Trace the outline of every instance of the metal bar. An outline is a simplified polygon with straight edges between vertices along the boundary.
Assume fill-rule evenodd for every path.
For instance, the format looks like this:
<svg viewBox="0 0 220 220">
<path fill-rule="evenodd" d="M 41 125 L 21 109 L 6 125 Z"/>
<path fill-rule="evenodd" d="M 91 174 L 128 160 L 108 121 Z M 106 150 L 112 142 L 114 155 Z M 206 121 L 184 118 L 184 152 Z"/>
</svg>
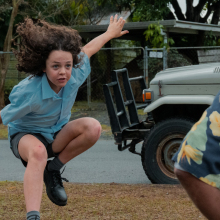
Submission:
<svg viewBox="0 0 220 220">
<path fill-rule="evenodd" d="M 126 145 L 123 147 L 122 148 L 122 144 L 119 144 L 118 146 L 118 150 L 121 151 L 122 151 L 130 147 L 131 145 L 132 144 Z"/>
<path fill-rule="evenodd" d="M 220 48 L 220 46 L 203 46 L 205 47 L 199 46 L 201 47 L 171 47 L 168 49 L 205 49 L 216 48 Z"/>
<path fill-rule="evenodd" d="M 145 79 L 146 83 L 148 86 L 149 88 L 148 81 L 148 48 L 146 45 L 145 50 L 145 71 L 146 71 L 145 75 Z"/>
<path fill-rule="evenodd" d="M 118 84 L 117 80 L 116 82 L 112 82 L 106 85 L 108 85 L 108 87 L 110 87 Z"/>
<path fill-rule="evenodd" d="M 123 74 L 124 72 L 127 73 L 127 69 L 125 68 L 123 69 L 112 71 L 112 82 L 117 81 L 118 83 L 117 85 L 113 87 L 114 94 L 116 107 L 117 107 L 117 112 L 119 112 L 123 111 L 123 114 L 118 118 L 120 123 L 121 128 L 124 129 L 129 127 L 129 120 L 126 111 L 124 103 L 124 101 L 121 89 L 118 78 L 118 73 L 119 73 Z M 129 99 L 128 99 L 126 100 L 131 100 Z"/>
<path fill-rule="evenodd" d="M 91 108 L 91 74 L 89 74 L 87 78 L 87 93 L 88 107 Z"/>
<path fill-rule="evenodd" d="M 119 144 L 118 146 L 118 150 L 121 151 L 122 151 L 130 147 L 136 147 L 134 146 L 142 140 L 132 140 L 131 143 L 127 144 L 127 141 L 124 141 L 124 145 L 122 148 L 122 144 Z"/>
<path fill-rule="evenodd" d="M 165 50 L 166 50 L 164 46 L 163 51 L 163 70 L 167 69 L 165 67 Z"/>
<path fill-rule="evenodd" d="M 143 108 L 147 106 L 149 104 L 145 104 L 137 106 L 137 109 Z"/>
<path fill-rule="evenodd" d="M 126 100 L 132 100 L 133 102 L 129 105 L 128 106 L 128 110 L 130 121 L 131 124 L 135 123 L 139 122 L 138 114 L 137 112 L 136 105 L 132 90 L 128 74 L 128 72 L 127 70 L 122 73 L 123 82 L 126 98 Z M 144 80 L 142 76 L 138 81 L 142 80 L 140 79 Z M 140 77 L 136 77 L 134 78 L 138 78 Z"/>
<path fill-rule="evenodd" d="M 168 49 L 203 49 L 216 48 L 220 48 L 220 46 L 201 46 L 199 47 L 171 47 Z M 155 51 L 158 50 L 163 50 L 163 48 L 148 48 L 147 50 Z"/>
<path fill-rule="evenodd" d="M 146 50 L 150 50 L 155 51 L 159 50 L 163 51 L 163 48 L 149 48 Z"/>
<path fill-rule="evenodd" d="M 124 101 L 125 106 L 126 106 L 133 103 L 133 100 L 129 100 L 125 102 Z"/>
<path fill-rule="evenodd" d="M 166 49 L 165 56 L 165 65 L 166 65 L 165 67 L 167 70 L 168 66 L 168 54 Z"/>
<path fill-rule="evenodd" d="M 141 76 L 137 77 L 129 78 L 129 81 L 135 81 L 139 80 L 143 78 L 143 76 Z"/>
<path fill-rule="evenodd" d="M 163 70 L 167 69 L 167 51 L 165 46 L 164 45 L 163 52 Z"/>
<path fill-rule="evenodd" d="M 8 52 L 0 51 L 0 54 L 13 54 L 13 52 L 10 52 L 6 51 Z"/>
<path fill-rule="evenodd" d="M 133 123 L 129 126 L 132 127 L 140 124 L 138 123 Z"/>
<path fill-rule="evenodd" d="M 143 73 L 145 79 L 146 77 L 146 49 L 144 49 L 143 54 L 143 65 L 144 75 Z"/>
<path fill-rule="evenodd" d="M 117 74 L 120 73 L 127 71 L 127 69 L 125 68 L 116 70 L 113 71 L 117 73 Z"/>
<path fill-rule="evenodd" d="M 127 47 L 129 48 L 125 47 L 114 47 L 110 48 L 102 48 L 99 50 L 111 50 L 124 49 L 122 50 L 127 49 L 131 50 L 134 49 L 142 49 L 144 52 L 144 48 L 142 47 Z"/>
<path fill-rule="evenodd" d="M 123 110 L 119 112 L 118 111 L 117 116 L 121 116 L 124 112 Z"/>
<path fill-rule="evenodd" d="M 112 133 L 119 132 L 121 132 L 121 129 L 118 117 L 117 118 L 117 114 L 114 106 L 113 101 L 112 95 L 108 86 L 107 85 L 103 85 L 103 89 L 106 102 L 107 109 L 110 121 Z"/>
</svg>

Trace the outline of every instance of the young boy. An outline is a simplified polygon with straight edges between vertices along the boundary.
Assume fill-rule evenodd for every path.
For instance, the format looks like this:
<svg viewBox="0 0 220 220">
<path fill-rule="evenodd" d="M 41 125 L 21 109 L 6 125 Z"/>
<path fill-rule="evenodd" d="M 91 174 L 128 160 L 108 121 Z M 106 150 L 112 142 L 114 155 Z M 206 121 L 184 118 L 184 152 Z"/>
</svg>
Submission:
<svg viewBox="0 0 220 220">
<path fill-rule="evenodd" d="M 24 176 L 24 193 L 28 220 L 35 219 L 40 219 L 40 208 L 43 186 L 43 181 L 45 182 L 47 194 L 51 201 L 58 205 L 63 206 L 67 204 L 67 197 L 62 182 L 60 170 L 66 163 L 93 146 L 100 137 L 101 127 L 98 121 L 92 118 L 82 118 L 68 122 L 71 115 L 71 109 L 74 103 L 78 88 L 85 80 L 90 72 L 89 58 L 94 54 L 99 51 L 104 44 L 113 38 L 117 38 L 129 32 L 127 31 L 122 31 L 125 21 L 125 19 L 111 16 L 110 20 L 110 24 L 106 32 L 91 41 L 83 47 L 81 47 L 81 39 L 76 31 L 62 26 L 57 26 L 51 25 L 44 21 L 39 21 L 34 23 L 31 19 L 25 19 L 24 23 L 18 25 L 17 32 L 21 37 L 20 51 L 14 51 L 18 62 L 17 69 L 31 74 L 32 76 L 25 79 L 13 88 L 9 98 L 11 103 L 1 110 L 0 115 L 0 122 L 6 125 L 8 124 L 10 147 L 15 156 L 21 160 L 26 169 Z M 49 157 L 55 157 L 53 160 L 47 161 Z"/>
</svg>

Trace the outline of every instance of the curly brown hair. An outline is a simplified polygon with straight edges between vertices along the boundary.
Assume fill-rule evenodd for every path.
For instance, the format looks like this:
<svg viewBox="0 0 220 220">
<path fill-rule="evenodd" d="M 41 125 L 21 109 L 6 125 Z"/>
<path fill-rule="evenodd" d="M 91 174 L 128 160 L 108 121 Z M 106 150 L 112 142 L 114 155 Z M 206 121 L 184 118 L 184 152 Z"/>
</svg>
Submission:
<svg viewBox="0 0 220 220">
<path fill-rule="evenodd" d="M 81 50 L 82 45 L 80 36 L 76 30 L 63 26 L 49 24 L 48 22 L 41 20 L 37 20 L 35 21 L 29 18 L 26 18 L 23 23 L 19 23 L 16 31 L 21 38 L 20 50 L 13 50 L 14 53 L 18 61 L 17 68 L 18 71 L 22 71 L 30 74 L 34 76 L 43 74 L 43 70 L 46 66 L 46 61 L 51 51 L 56 50 L 61 50 L 70 52 L 72 54 L 73 62 L 73 67 L 77 68 L 82 60 L 82 56 L 78 56 Z"/>
</svg>

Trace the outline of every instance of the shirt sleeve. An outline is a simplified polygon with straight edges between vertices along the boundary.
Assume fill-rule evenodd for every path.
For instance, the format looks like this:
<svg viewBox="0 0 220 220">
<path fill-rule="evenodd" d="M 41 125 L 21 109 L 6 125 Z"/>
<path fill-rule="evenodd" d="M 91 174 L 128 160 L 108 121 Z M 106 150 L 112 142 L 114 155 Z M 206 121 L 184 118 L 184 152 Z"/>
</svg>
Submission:
<svg viewBox="0 0 220 220">
<path fill-rule="evenodd" d="M 83 56 L 82 62 L 79 68 L 73 68 L 72 73 L 72 74 L 74 78 L 77 82 L 79 85 L 79 86 L 83 84 L 83 83 L 86 79 L 90 73 L 91 72 L 91 68 L 89 59 L 87 55 L 85 53 L 81 52 L 80 55 Z"/>
<path fill-rule="evenodd" d="M 4 107 L 1 111 L 1 116 L 3 124 L 6 125 L 10 122 L 14 121 L 22 117 L 31 112 L 31 107 L 32 97 L 33 95 L 29 93 L 25 94 L 25 89 L 18 86 L 15 86 L 12 91 L 9 97 L 9 99 L 11 103 Z"/>
</svg>

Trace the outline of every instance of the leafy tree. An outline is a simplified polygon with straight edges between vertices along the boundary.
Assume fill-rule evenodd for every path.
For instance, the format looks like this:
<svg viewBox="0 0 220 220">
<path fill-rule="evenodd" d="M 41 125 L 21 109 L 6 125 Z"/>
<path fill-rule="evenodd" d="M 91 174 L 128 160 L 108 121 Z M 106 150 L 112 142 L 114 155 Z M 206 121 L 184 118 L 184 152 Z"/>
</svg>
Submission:
<svg viewBox="0 0 220 220">
<path fill-rule="evenodd" d="M 171 10 L 170 5 L 172 5 L 176 16 L 179 20 L 206 23 L 209 16 L 213 13 L 212 19 L 211 20 L 211 24 L 218 24 L 220 16 L 220 0 L 199 0 L 198 4 L 194 8 L 193 4 L 193 0 L 185 0 L 186 4 L 186 12 L 184 15 L 177 0 L 133 0 L 111 0 L 112 4 L 116 5 L 120 12 L 123 8 L 135 8 L 134 15 L 134 21 L 158 20 L 165 19 L 176 19 Z M 204 10 L 206 11 L 206 15 L 204 17 L 200 14 Z M 99 1 L 105 1 L 101 0 Z"/>
<path fill-rule="evenodd" d="M 141 0 L 133 0 L 131 7 L 134 7 L 135 9 L 133 15 L 133 21 L 144 21 L 157 20 L 161 20 L 163 19 L 169 15 L 170 11 L 168 7 L 168 2 L 170 2 L 166 0 L 162 1 L 158 1 L 146 0 L 147 1 Z"/>
<path fill-rule="evenodd" d="M 6 1 L 6 2 L 2 0 L 0 2 L 0 7 L 2 12 L 7 14 L 8 16 L 8 12 L 10 9 L 10 17 L 9 21 L 6 35 L 4 41 L 3 47 L 3 51 L 10 51 L 11 47 L 12 34 L 13 30 L 13 26 L 15 18 L 16 17 L 18 13 L 18 9 L 20 5 L 21 5 L 23 1 L 22 0 L 18 0 Z M 1 79 L 0 84 L 0 108 L 4 107 L 4 89 L 5 79 L 9 62 L 10 58 L 9 54 L 4 54 L 1 56 L 0 63 L 0 74 Z"/>
<path fill-rule="evenodd" d="M 85 23 L 94 25 L 100 22 L 102 18 L 106 15 L 106 13 L 113 11 L 117 8 L 108 1 L 104 1 L 103 3 L 98 0 L 86 0 L 83 5 L 84 9 L 84 18 L 85 18 L 87 22 Z"/>
<path fill-rule="evenodd" d="M 170 43 L 170 45 L 174 44 L 174 40 L 172 38 L 168 38 L 167 41 L 167 43 L 164 43 L 164 38 L 162 34 L 163 26 L 164 25 L 156 24 L 150 24 L 148 27 L 148 28 L 144 33 L 146 41 L 148 41 L 150 45 L 150 47 L 157 48 L 163 48 L 165 46 L 167 49 Z"/>
<path fill-rule="evenodd" d="M 20 21 L 21 21 L 22 17 L 27 16 L 35 18 L 40 18 L 50 20 L 54 19 L 60 14 L 64 11 L 70 8 L 71 0 L 59 0 L 61 1 L 53 0 L 46 1 L 40 0 L 0 0 L 0 26 L 1 30 L 0 41 L 0 49 L 6 52 L 11 51 L 11 41 L 13 37 L 14 25 Z M 4 107 L 5 104 L 4 99 L 4 90 L 5 80 L 10 59 L 10 54 L 5 53 L 0 56 L 0 80 L 1 78 L 0 85 L 0 109 Z"/>
<path fill-rule="evenodd" d="M 204 42 L 204 46 L 220 46 L 220 41 L 219 37 L 216 36 L 211 32 L 205 36 Z"/>
</svg>

